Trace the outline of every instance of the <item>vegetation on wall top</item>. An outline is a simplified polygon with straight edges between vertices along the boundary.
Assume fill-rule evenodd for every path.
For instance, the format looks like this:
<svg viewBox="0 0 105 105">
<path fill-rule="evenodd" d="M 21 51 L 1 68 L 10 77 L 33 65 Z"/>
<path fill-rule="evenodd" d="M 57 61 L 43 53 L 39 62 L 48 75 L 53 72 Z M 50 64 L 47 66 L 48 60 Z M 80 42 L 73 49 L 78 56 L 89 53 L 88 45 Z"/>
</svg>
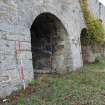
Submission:
<svg viewBox="0 0 105 105">
<path fill-rule="evenodd" d="M 80 0 L 80 2 L 83 13 L 85 21 L 87 28 L 87 32 L 85 29 L 86 33 L 85 36 L 83 33 L 81 37 L 81 38 L 83 42 L 86 42 L 86 44 L 93 44 L 97 43 L 102 44 L 105 42 L 105 28 L 101 21 L 93 15 L 90 11 L 88 7 L 88 3 L 87 0 Z"/>
</svg>

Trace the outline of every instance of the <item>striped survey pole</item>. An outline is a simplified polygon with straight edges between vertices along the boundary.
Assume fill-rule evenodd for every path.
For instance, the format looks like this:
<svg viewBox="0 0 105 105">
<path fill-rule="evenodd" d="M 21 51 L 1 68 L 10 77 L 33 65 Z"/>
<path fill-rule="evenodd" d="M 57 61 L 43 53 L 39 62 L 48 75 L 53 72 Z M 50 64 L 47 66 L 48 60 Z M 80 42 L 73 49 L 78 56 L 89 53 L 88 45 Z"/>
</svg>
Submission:
<svg viewBox="0 0 105 105">
<path fill-rule="evenodd" d="M 25 90 L 26 87 L 25 82 L 24 68 L 24 63 L 23 65 L 22 57 L 21 46 L 21 42 L 20 41 L 16 41 L 16 50 L 17 56 L 17 60 L 20 60 L 20 62 L 18 62 L 19 66 L 18 68 L 19 70 L 19 75 L 20 79 L 22 82 L 24 90 Z"/>
</svg>

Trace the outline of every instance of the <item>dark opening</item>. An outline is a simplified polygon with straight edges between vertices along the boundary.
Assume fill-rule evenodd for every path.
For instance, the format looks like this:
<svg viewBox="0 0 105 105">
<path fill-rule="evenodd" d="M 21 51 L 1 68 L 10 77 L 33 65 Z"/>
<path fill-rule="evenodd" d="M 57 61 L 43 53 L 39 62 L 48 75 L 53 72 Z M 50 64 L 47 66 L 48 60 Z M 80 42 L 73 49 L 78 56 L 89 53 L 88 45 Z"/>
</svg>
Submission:
<svg viewBox="0 0 105 105">
<path fill-rule="evenodd" d="M 87 41 L 88 37 L 88 32 L 87 28 L 83 28 L 81 31 L 80 37 L 82 46 L 85 45 L 89 44 L 88 43 Z"/>
<path fill-rule="evenodd" d="M 55 16 L 49 13 L 44 13 L 40 15 L 35 19 L 35 20 L 31 28 L 31 38 L 32 50 L 33 66 L 33 67 L 35 71 L 37 70 L 46 71 L 44 70 L 49 71 L 56 71 L 57 67 L 59 68 L 59 66 L 64 64 L 64 60 L 65 59 L 61 59 L 61 61 L 58 60 L 60 60 L 60 55 L 64 55 L 63 56 L 62 58 L 64 58 L 65 39 L 64 35 L 65 36 L 68 36 L 64 34 L 66 34 L 66 32 L 62 24 L 59 19 Z"/>
</svg>

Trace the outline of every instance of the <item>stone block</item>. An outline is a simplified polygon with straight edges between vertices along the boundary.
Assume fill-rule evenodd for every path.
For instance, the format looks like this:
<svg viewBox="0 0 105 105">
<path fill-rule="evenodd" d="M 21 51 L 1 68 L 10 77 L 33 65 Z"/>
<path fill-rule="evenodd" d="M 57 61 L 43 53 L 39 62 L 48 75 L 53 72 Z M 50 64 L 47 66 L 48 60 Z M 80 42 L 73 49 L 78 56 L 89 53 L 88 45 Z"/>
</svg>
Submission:
<svg viewBox="0 0 105 105">
<path fill-rule="evenodd" d="M 31 52 L 31 43 L 29 42 L 22 42 L 20 41 L 20 50 L 25 51 L 26 51 L 26 54 L 28 51 L 28 53 Z M 19 42 L 17 42 L 17 46 L 18 44 Z M 22 52 L 24 53 L 25 53 L 25 52 Z M 31 53 L 31 55 L 32 55 L 32 54 Z"/>
<path fill-rule="evenodd" d="M 30 33 L 29 35 L 25 34 L 27 35 L 15 33 L 7 33 L 7 39 L 10 40 L 19 41 L 30 42 Z"/>
<path fill-rule="evenodd" d="M 0 54 L 10 55 L 14 55 L 16 51 L 15 45 L 15 41 L 3 40 L 2 38 L 0 41 Z"/>
<path fill-rule="evenodd" d="M 7 71 L 5 70 L 9 71 L 7 70 L 12 70 L 16 69 L 16 57 L 13 55 L 0 54 L 0 71 Z"/>
</svg>

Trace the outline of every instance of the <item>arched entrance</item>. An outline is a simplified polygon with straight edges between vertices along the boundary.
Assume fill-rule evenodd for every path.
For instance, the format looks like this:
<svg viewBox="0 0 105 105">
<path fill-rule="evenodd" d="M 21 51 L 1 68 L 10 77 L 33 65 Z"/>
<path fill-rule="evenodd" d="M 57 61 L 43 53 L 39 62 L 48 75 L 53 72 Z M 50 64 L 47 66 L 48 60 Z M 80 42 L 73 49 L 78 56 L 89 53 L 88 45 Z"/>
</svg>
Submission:
<svg viewBox="0 0 105 105">
<path fill-rule="evenodd" d="M 68 41 L 69 43 L 67 36 L 68 38 L 67 32 L 64 27 L 61 21 L 54 15 L 50 13 L 42 13 L 36 18 L 31 27 L 31 37 L 32 53 L 33 67 L 35 72 L 42 73 L 59 72 L 65 71 L 67 68 L 68 60 L 69 54 L 68 52 L 70 43 L 69 45 Z"/>
</svg>

